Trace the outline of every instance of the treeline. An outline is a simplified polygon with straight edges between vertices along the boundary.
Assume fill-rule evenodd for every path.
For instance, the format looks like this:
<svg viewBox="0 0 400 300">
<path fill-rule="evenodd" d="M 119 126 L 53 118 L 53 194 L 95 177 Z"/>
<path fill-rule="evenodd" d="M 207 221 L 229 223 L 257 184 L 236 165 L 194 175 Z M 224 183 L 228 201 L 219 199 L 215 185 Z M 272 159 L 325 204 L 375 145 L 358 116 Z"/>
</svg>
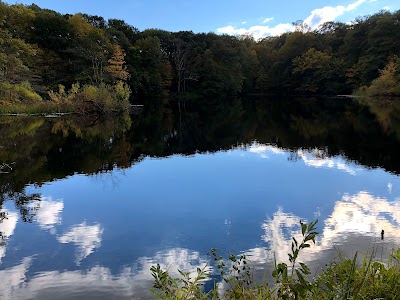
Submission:
<svg viewBox="0 0 400 300">
<path fill-rule="evenodd" d="M 135 99 L 145 99 L 150 96 L 159 96 L 184 92 L 210 96 L 240 94 L 348 94 L 356 91 L 371 95 L 400 95 L 400 74 L 400 11 L 394 12 L 383 11 L 373 15 L 357 19 L 351 24 L 332 22 L 325 23 L 317 30 L 312 31 L 303 24 L 297 23 L 296 30 L 277 37 L 269 37 L 256 41 L 250 36 L 232 36 L 209 33 L 196 34 L 190 31 L 171 32 L 158 29 L 139 30 L 122 20 L 112 19 L 106 20 L 102 17 L 83 14 L 65 15 L 33 5 L 9 5 L 0 2 L 0 98 L 3 102 L 20 100 L 39 101 L 46 99 L 66 104 L 86 103 L 90 107 L 107 108 L 107 103 L 119 102 L 124 107 L 132 93 Z M 84 105 L 83 110 L 90 109 Z"/>
</svg>

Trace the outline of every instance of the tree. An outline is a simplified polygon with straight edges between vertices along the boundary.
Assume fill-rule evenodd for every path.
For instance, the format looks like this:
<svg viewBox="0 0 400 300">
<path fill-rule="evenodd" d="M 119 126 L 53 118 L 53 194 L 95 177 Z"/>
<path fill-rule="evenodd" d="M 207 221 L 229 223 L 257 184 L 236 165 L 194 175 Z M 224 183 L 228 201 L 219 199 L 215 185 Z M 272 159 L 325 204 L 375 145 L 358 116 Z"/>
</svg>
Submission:
<svg viewBox="0 0 400 300">
<path fill-rule="evenodd" d="M 73 30 L 74 40 L 69 46 L 68 51 L 73 70 L 79 74 L 75 80 L 85 81 L 88 77 L 93 84 L 98 85 L 103 82 L 104 66 L 106 63 L 106 57 L 113 47 L 110 40 L 106 38 L 104 31 L 89 24 L 81 14 L 77 14 L 70 17 L 68 21 Z M 73 59 L 71 61 L 71 55 Z"/>
<path fill-rule="evenodd" d="M 35 54 L 35 49 L 30 45 L 26 43 L 22 40 L 17 38 L 13 38 L 7 31 L 0 29 L 0 82 L 7 81 L 11 83 L 17 83 L 27 79 L 29 75 L 30 71 L 27 65 L 27 63 L 31 57 Z"/>
<path fill-rule="evenodd" d="M 137 67 L 138 71 L 137 75 L 137 79 L 140 83 L 138 90 L 139 94 L 149 96 L 147 95 L 159 96 L 168 93 L 171 82 L 171 65 L 165 54 L 162 52 L 160 41 L 158 37 L 149 36 L 136 42 L 135 47 L 138 54 L 138 62 Z"/>
<path fill-rule="evenodd" d="M 177 39 L 175 40 L 176 50 L 172 53 L 173 60 L 177 75 L 177 91 L 178 93 L 186 91 L 185 90 L 185 78 L 186 63 L 187 57 L 187 46 L 181 39 Z"/>
<path fill-rule="evenodd" d="M 298 91 L 309 93 L 327 93 L 336 92 L 329 90 L 334 81 L 340 81 L 340 78 L 343 78 L 343 74 L 338 73 L 338 60 L 327 53 L 310 48 L 307 52 L 293 59 L 293 74 L 297 74 L 300 75 L 300 84 L 297 88 Z"/>
<path fill-rule="evenodd" d="M 400 60 L 397 56 L 393 56 L 386 65 L 385 68 L 379 71 L 380 74 L 379 77 L 373 80 L 370 86 L 366 87 L 366 86 L 362 87 L 359 91 L 360 94 L 370 96 L 400 96 L 400 77 L 398 73 L 400 64 Z"/>
<path fill-rule="evenodd" d="M 112 56 L 108 61 L 108 65 L 106 66 L 105 71 L 109 73 L 115 81 L 121 80 L 123 81 L 127 81 L 129 77 L 129 73 L 127 70 L 125 59 L 126 54 L 125 53 L 119 44 L 117 44 L 114 48 L 114 52 Z"/>
</svg>

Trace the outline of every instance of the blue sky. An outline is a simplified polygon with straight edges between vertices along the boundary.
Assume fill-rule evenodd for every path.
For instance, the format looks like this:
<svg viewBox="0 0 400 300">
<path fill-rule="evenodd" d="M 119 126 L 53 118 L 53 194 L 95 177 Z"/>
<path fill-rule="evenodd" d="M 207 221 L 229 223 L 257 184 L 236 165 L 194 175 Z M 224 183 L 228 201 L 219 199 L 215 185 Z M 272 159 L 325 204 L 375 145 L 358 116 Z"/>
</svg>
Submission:
<svg viewBox="0 0 400 300">
<path fill-rule="evenodd" d="M 324 0 L 320 1 L 314 0 L 299 1 L 291 0 L 282 1 L 264 0 L 175 0 L 121 0 L 117 1 L 99 0 L 38 0 L 34 2 L 41 7 L 51 9 L 63 13 L 74 13 L 81 12 L 105 17 L 122 19 L 141 30 L 149 28 L 159 28 L 170 31 L 189 30 L 196 32 L 210 32 L 234 34 L 252 33 L 256 38 L 271 35 L 278 35 L 286 31 L 292 30 L 291 23 L 297 20 L 305 20 L 313 29 L 325 21 L 335 21 L 350 22 L 357 17 L 375 13 L 383 9 L 395 11 L 400 9 L 400 0 Z M 3 2 L 12 4 L 16 3 L 31 4 L 32 0 L 21 0 L 17 1 L 7 0 Z"/>
</svg>

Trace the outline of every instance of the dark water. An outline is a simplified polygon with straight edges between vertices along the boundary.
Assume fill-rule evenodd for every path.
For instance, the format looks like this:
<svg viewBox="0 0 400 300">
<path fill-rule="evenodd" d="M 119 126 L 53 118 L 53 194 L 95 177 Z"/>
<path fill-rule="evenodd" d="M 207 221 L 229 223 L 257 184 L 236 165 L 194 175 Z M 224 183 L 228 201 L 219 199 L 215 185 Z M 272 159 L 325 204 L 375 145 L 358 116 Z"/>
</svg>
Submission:
<svg viewBox="0 0 400 300">
<path fill-rule="evenodd" d="M 152 280 L 149 268 L 157 263 L 175 275 L 177 269 L 194 272 L 197 267 L 208 266 L 212 271 L 213 261 L 207 254 L 214 246 L 223 255 L 229 251 L 248 255 L 258 275 L 270 274 L 274 254 L 279 261 L 287 261 L 291 237 L 299 234 L 299 221 L 319 219 L 317 243 L 303 254 L 301 260 L 317 271 L 338 254 L 338 249 L 349 256 L 357 250 L 363 253 L 374 250 L 384 258 L 390 249 L 400 244 L 400 106 L 399 102 L 343 99 L 292 99 L 203 100 L 201 105 L 193 101 L 165 103 L 154 101 L 132 115 L 103 120 L 93 117 L 46 118 L 42 117 L 0 117 L 0 209 L 0 299 L 120 299 L 149 298 Z M 381 240 L 380 231 L 385 229 L 385 239 Z"/>
</svg>

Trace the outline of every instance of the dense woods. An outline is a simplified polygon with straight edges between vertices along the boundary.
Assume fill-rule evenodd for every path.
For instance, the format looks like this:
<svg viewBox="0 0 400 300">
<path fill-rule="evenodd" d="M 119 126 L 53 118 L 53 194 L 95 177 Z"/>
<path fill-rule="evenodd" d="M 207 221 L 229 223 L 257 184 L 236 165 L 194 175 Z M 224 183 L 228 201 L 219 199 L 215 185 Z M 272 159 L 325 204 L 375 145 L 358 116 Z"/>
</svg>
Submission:
<svg viewBox="0 0 400 300">
<path fill-rule="evenodd" d="M 400 95 L 400 59 L 400 11 L 394 12 L 382 11 L 371 16 L 360 17 L 350 24 L 331 22 L 323 24 L 318 30 L 312 31 L 299 23 L 295 31 L 255 41 L 251 36 L 233 36 L 204 33 L 196 34 L 190 31 L 170 32 L 158 29 L 139 30 L 123 21 L 115 19 L 106 20 L 102 17 L 83 14 L 65 15 L 33 5 L 10 5 L 0 2 L 0 100 L 2 105 L 11 103 L 32 106 L 45 102 L 60 107 L 82 112 L 99 111 L 108 112 L 123 110 L 133 101 L 142 102 L 149 97 L 162 96 L 180 93 L 187 93 L 211 97 L 238 94 L 347 94 L 354 93 L 390 96 Z"/>
</svg>

